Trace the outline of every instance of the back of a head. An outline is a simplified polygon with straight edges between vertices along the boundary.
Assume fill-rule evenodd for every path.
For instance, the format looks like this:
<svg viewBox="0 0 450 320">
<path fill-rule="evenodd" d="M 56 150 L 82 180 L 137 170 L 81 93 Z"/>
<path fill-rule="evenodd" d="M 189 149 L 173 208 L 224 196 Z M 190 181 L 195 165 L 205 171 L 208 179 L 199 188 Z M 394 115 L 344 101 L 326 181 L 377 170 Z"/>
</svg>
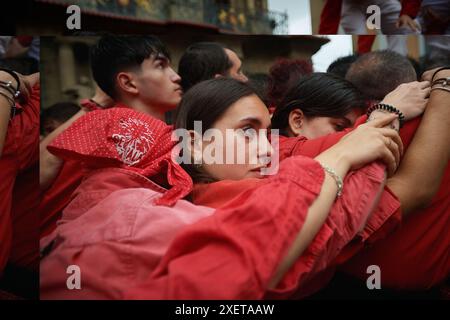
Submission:
<svg viewBox="0 0 450 320">
<path fill-rule="evenodd" d="M 202 81 L 212 79 L 217 74 L 226 75 L 228 70 L 233 66 L 225 52 L 225 48 L 221 44 L 213 42 L 200 42 L 191 45 L 186 50 L 179 61 L 178 72 L 181 78 L 181 86 L 185 92 L 194 85 Z"/>
<path fill-rule="evenodd" d="M 118 95 L 116 88 L 115 81 L 116 77 L 119 72 L 132 70 L 139 68 L 144 60 L 156 55 L 161 54 L 168 58 L 170 57 L 168 51 L 159 39 L 153 36 L 127 35 L 106 35 L 101 37 L 91 49 L 91 67 L 94 79 L 102 90 L 112 98 L 117 99 Z"/>
<path fill-rule="evenodd" d="M 336 75 L 325 73 L 313 73 L 298 80 L 289 90 L 280 104 L 276 109 L 272 117 L 272 128 L 280 129 L 283 134 L 289 123 L 289 115 L 292 110 L 296 109 L 300 109 L 306 118 L 323 117 L 339 118 L 345 116 L 355 109 L 359 109 L 363 110 L 365 106 L 361 93 L 348 81 Z"/>
<path fill-rule="evenodd" d="M 80 106 L 75 103 L 71 102 L 60 102 L 52 105 L 46 109 L 42 111 L 41 115 L 41 119 L 46 119 L 48 118 L 57 120 L 61 122 L 64 122 L 71 118 L 74 115 L 80 110 Z"/>
<path fill-rule="evenodd" d="M 353 54 L 347 56 L 341 57 L 332 62 L 328 67 L 326 72 L 332 74 L 345 78 L 348 71 L 353 62 L 354 62 L 358 59 L 359 55 L 357 54 Z"/>
<path fill-rule="evenodd" d="M 414 68 L 409 60 L 405 57 L 395 52 L 386 50 L 367 53 L 358 58 L 351 66 L 346 75 L 346 79 L 355 85 L 364 95 L 366 99 L 373 100 L 382 100 L 388 93 L 392 91 L 401 84 L 411 82 L 417 80 L 417 76 Z"/>
<path fill-rule="evenodd" d="M 77 113 L 80 109 L 80 106 L 74 103 L 70 102 L 60 102 L 54 104 L 48 108 L 43 110 L 40 117 L 41 129 L 41 133 L 45 136 L 54 130 Z"/>
<path fill-rule="evenodd" d="M 271 67 L 269 73 L 267 95 L 269 102 L 269 106 L 273 107 L 278 105 L 292 84 L 297 82 L 300 77 L 311 74 L 313 70 L 311 62 L 307 60 L 295 59 L 286 59 L 282 58 L 277 60 Z"/>
</svg>

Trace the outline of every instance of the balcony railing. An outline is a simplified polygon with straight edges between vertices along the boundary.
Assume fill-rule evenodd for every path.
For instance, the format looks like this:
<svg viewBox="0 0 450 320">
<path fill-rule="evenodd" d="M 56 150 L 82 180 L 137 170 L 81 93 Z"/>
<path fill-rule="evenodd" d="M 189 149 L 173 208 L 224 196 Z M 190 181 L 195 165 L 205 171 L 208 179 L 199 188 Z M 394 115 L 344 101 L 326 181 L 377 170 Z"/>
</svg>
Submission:
<svg viewBox="0 0 450 320">
<path fill-rule="evenodd" d="M 288 17 L 286 13 L 253 9 L 253 10 L 238 8 L 233 7 L 229 5 L 222 5 L 213 0 L 81 0 L 77 1 L 69 0 L 48 0 L 45 2 L 50 2 L 64 4 L 72 4 L 76 3 L 83 10 L 88 10 L 91 12 L 113 14 L 130 18 L 135 18 L 143 20 L 174 21 L 183 21 L 196 23 L 211 24 L 230 31 L 257 34 L 288 34 Z"/>
</svg>

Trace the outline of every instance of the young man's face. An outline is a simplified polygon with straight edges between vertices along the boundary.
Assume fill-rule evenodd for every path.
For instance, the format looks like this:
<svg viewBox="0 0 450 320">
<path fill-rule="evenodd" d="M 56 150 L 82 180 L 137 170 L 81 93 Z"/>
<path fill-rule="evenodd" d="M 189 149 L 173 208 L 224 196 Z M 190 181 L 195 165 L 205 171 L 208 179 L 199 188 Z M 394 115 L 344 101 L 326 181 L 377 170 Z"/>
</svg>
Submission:
<svg viewBox="0 0 450 320">
<path fill-rule="evenodd" d="M 180 84 L 181 77 L 171 68 L 169 60 L 164 55 L 160 54 L 161 55 L 149 57 L 142 62 L 140 72 L 135 73 L 135 82 L 136 86 L 139 91 L 139 96 L 144 103 L 154 108 L 157 108 L 163 112 L 175 109 L 181 99 L 182 93 L 183 93 Z"/>
<path fill-rule="evenodd" d="M 228 76 L 242 82 L 246 82 L 249 80 L 248 79 L 245 75 L 242 70 L 242 62 L 234 51 L 227 49 L 225 49 L 225 53 L 227 54 L 229 60 L 232 64 L 231 68 L 228 71 Z"/>
</svg>

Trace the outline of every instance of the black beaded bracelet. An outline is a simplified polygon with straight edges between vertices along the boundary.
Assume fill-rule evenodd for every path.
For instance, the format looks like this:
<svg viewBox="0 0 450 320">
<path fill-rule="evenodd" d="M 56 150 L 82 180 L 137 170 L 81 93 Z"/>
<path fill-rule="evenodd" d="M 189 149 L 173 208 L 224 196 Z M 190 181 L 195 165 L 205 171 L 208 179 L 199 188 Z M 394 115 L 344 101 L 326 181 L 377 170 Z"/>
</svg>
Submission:
<svg viewBox="0 0 450 320">
<path fill-rule="evenodd" d="M 13 71 L 9 69 L 5 68 L 0 68 L 0 71 L 3 71 L 9 74 L 16 80 L 17 84 L 16 88 L 14 88 L 15 92 L 14 93 L 14 97 L 17 98 L 19 96 L 20 92 L 20 80 L 17 74 Z"/>
<path fill-rule="evenodd" d="M 374 105 L 368 109 L 366 114 L 368 119 L 369 117 L 373 111 L 378 110 L 383 110 L 387 111 L 391 113 L 394 113 L 398 115 L 399 124 L 400 128 L 403 126 L 405 119 L 405 118 L 402 112 L 396 108 L 390 105 L 386 104 L 379 103 Z"/>
</svg>

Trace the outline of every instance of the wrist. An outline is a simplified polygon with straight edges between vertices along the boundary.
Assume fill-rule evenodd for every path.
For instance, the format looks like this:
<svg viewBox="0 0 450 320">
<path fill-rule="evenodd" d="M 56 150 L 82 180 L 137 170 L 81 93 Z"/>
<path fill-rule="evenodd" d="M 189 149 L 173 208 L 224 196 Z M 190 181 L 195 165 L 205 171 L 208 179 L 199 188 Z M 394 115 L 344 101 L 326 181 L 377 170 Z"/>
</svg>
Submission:
<svg viewBox="0 0 450 320">
<path fill-rule="evenodd" d="M 11 82 L 11 85 L 15 88 L 19 89 L 19 86 L 18 77 L 13 76 L 11 73 L 3 70 L 0 70 L 0 81 L 7 82 Z"/>
<path fill-rule="evenodd" d="M 446 66 L 436 69 L 435 70 L 431 77 L 431 80 L 429 81 L 433 82 L 438 76 L 441 77 L 446 77 L 450 76 L 450 68 L 449 66 Z"/>
<path fill-rule="evenodd" d="M 368 122 L 369 122 L 378 118 L 387 116 L 386 115 L 386 114 L 390 114 L 390 112 L 382 110 L 375 110 L 368 116 L 367 121 Z M 400 126 L 400 122 L 398 118 L 396 118 L 389 124 L 384 127 L 385 128 L 393 129 L 397 131 L 399 131 Z"/>
<path fill-rule="evenodd" d="M 315 158 L 320 164 L 331 168 L 343 179 L 352 166 L 351 157 L 346 150 L 341 150 L 338 145 L 336 145 L 322 153 Z"/>
<path fill-rule="evenodd" d="M 398 131 L 403 125 L 405 120 L 405 116 L 401 110 L 391 105 L 384 102 L 380 102 L 380 103 L 374 105 L 370 108 L 368 110 L 366 114 L 367 114 L 367 121 L 370 121 L 376 119 L 375 117 L 378 115 L 378 118 L 382 113 L 386 114 L 390 114 L 394 113 L 398 116 L 396 120 L 394 121 L 389 125 L 386 127 L 394 129 Z M 378 112 L 377 113 L 374 117 L 373 114 L 374 112 Z M 387 100 L 382 100 L 385 101 Z"/>
</svg>

